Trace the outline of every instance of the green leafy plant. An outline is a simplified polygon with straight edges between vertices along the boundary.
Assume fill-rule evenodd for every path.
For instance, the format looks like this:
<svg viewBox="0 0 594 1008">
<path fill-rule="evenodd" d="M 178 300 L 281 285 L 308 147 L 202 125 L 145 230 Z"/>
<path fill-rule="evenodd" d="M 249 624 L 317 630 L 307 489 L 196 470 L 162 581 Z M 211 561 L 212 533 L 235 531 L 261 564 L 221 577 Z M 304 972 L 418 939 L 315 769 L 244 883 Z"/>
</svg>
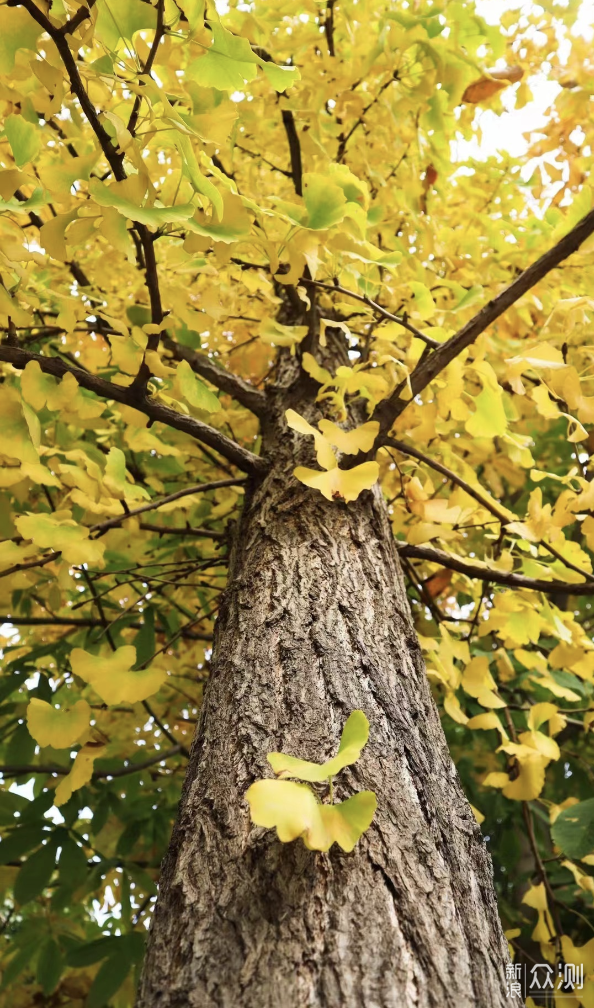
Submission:
<svg viewBox="0 0 594 1008">
<path fill-rule="evenodd" d="M 323 763 L 319 764 L 281 753 L 269 753 L 267 758 L 278 779 L 258 780 L 245 792 L 254 825 L 276 829 L 279 841 L 286 843 L 301 837 L 306 847 L 311 850 L 328 851 L 335 841 L 345 852 L 350 852 L 371 823 L 377 806 L 376 795 L 371 791 L 363 791 L 340 803 L 333 803 L 333 778 L 335 774 L 358 759 L 369 737 L 369 721 L 361 710 L 351 712 L 343 729 L 337 755 Z M 305 784 L 287 780 L 288 776 L 314 783 L 329 782 L 328 804 L 321 803 L 313 790 Z"/>
</svg>

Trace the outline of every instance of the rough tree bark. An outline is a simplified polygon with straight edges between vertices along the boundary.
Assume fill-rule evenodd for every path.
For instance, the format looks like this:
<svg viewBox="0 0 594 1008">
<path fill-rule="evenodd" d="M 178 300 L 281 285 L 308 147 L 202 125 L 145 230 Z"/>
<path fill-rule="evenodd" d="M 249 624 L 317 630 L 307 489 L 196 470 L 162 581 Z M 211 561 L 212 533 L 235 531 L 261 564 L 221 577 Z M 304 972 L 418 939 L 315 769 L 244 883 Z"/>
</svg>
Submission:
<svg viewBox="0 0 594 1008">
<path fill-rule="evenodd" d="M 141 1008 L 437 1008 L 497 1008 L 507 1003 L 505 984 L 506 945 L 497 913 L 490 858 L 451 761 L 413 627 L 387 513 L 379 487 L 352 503 L 330 502 L 292 478 L 295 463 L 312 464 L 310 441 L 287 430 L 282 416 L 289 405 L 314 421 L 317 410 L 299 382 L 270 392 L 270 411 L 263 424 L 263 452 L 272 464 L 267 477 L 251 487 L 235 537 L 229 583 L 218 621 L 211 675 L 192 752 L 178 818 L 164 867 L 138 1004 Z M 278 749 L 317 762 L 334 753 L 345 719 L 353 709 L 362 709 L 370 720 L 370 740 L 359 761 L 335 778 L 338 800 L 364 789 L 375 790 L 379 807 L 371 827 L 350 855 L 334 846 L 327 855 L 308 851 L 300 841 L 281 845 L 274 832 L 252 827 L 243 793 L 256 778 L 272 775 L 265 754 Z"/>
</svg>

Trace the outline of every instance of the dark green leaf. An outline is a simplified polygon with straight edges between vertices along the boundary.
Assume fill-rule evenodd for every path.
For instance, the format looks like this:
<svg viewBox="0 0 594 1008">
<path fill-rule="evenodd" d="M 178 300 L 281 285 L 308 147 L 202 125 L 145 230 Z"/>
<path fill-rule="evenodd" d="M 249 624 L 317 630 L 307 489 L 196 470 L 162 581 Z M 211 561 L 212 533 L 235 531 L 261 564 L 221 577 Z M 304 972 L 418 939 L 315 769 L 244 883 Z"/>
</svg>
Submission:
<svg viewBox="0 0 594 1008">
<path fill-rule="evenodd" d="M 4 826 L 15 825 L 16 821 L 14 817 L 15 812 L 21 812 L 22 809 L 29 804 L 28 800 L 24 797 L 13 792 L 5 791 L 0 793 L 0 826 Z"/>
<path fill-rule="evenodd" d="M 12 958 L 3 971 L 2 978 L 2 982 L 0 986 L 0 990 L 3 990 L 10 985 L 29 964 L 34 955 L 34 948 L 27 946 L 18 951 Z"/>
<path fill-rule="evenodd" d="M 14 765 L 18 767 L 28 765 L 31 763 L 35 753 L 35 742 L 29 733 L 25 723 L 19 725 L 12 735 L 8 744 L 5 755 L 5 762 L 10 765 Z"/>
<path fill-rule="evenodd" d="M 591 692 L 591 688 L 590 684 L 583 681 L 573 674 L 564 670 L 558 670 L 551 669 L 550 674 L 557 684 L 565 688 L 570 689 L 575 692 L 584 697 L 588 696 Z"/>
<path fill-rule="evenodd" d="M 42 947 L 38 959 L 36 976 L 37 982 L 41 985 L 44 995 L 48 996 L 54 991 L 58 984 L 64 967 L 64 960 L 57 942 L 51 937 Z"/>
<path fill-rule="evenodd" d="M 21 820 L 23 823 L 28 822 L 32 822 L 37 819 L 43 819 L 44 813 L 53 805 L 54 795 L 54 791 L 46 790 L 32 801 L 28 803 L 21 813 Z"/>
<path fill-rule="evenodd" d="M 69 837 L 62 846 L 59 861 L 59 883 L 65 885 L 72 889 L 76 888 L 85 882 L 88 871 L 88 859 L 82 847 L 71 839 Z"/>
<path fill-rule="evenodd" d="M 120 939 L 117 937 L 104 937 L 91 942 L 79 945 L 68 953 L 67 959 L 68 965 L 78 968 L 86 967 L 99 961 L 116 952 Z"/>
<path fill-rule="evenodd" d="M 137 634 L 134 642 L 137 653 L 137 660 L 136 667 L 140 667 L 144 664 L 149 662 L 156 650 L 155 643 L 155 612 L 153 606 L 147 606 L 143 614 L 143 625 Z"/>
<path fill-rule="evenodd" d="M 43 828 L 37 824 L 19 826 L 12 830 L 0 844 L 0 865 L 4 865 L 14 861 L 40 843 L 45 834 Z"/>
<path fill-rule="evenodd" d="M 14 891 L 14 896 L 17 903 L 22 905 L 36 898 L 49 883 L 55 867 L 56 850 L 54 842 L 50 841 L 30 856 L 20 869 L 15 882 Z"/>
<path fill-rule="evenodd" d="M 594 798 L 591 798 L 563 810 L 550 829 L 554 841 L 569 858 L 583 858 L 594 851 Z"/>
<path fill-rule="evenodd" d="M 131 961 L 123 948 L 117 953 L 109 957 L 103 964 L 94 978 L 86 1003 L 86 1008 L 102 1008 L 117 991 L 125 980 L 131 967 Z"/>
</svg>

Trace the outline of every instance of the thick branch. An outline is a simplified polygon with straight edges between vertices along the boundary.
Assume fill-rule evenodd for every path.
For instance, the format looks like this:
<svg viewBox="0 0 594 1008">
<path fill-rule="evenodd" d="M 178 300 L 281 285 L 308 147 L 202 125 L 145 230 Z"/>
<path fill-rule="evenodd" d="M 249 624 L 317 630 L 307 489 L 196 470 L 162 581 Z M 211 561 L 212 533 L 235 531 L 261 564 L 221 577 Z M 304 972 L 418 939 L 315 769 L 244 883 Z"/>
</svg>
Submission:
<svg viewBox="0 0 594 1008">
<path fill-rule="evenodd" d="M 0 361 L 5 361 L 20 369 L 24 369 L 28 361 L 37 361 L 43 372 L 60 378 L 67 373 L 73 374 L 79 385 L 101 397 L 127 405 L 138 410 L 146 415 L 153 421 L 159 421 L 173 428 L 184 432 L 214 449 L 243 471 L 251 475 L 255 475 L 264 471 L 266 465 L 262 459 L 207 424 L 162 405 L 148 397 L 142 389 L 119 386 L 90 373 L 69 365 L 55 357 L 46 357 L 3 344 L 0 348 Z"/>
<path fill-rule="evenodd" d="M 477 314 L 453 336 L 432 353 L 422 357 L 410 378 L 413 398 L 419 394 L 442 370 L 466 348 L 474 342 L 483 331 L 521 297 L 561 262 L 576 251 L 587 238 L 594 233 L 594 210 L 590 212 L 556 244 L 522 273 L 498 295 L 481 308 Z M 400 398 L 406 383 L 401 383 L 389 398 L 379 403 L 372 417 L 381 424 L 376 447 L 380 445 L 396 419 L 404 410 L 411 400 Z"/>
<path fill-rule="evenodd" d="M 178 343 L 169 337 L 164 337 L 162 343 L 173 355 L 176 360 L 185 360 L 197 374 L 206 379 L 223 392 L 231 396 L 257 416 L 262 418 L 267 408 L 267 401 L 265 393 L 258 389 L 242 378 L 228 371 L 206 355 Z"/>
<path fill-rule="evenodd" d="M 325 18 L 323 24 L 325 34 L 327 42 L 329 55 L 333 57 L 335 56 L 334 34 L 334 10 L 335 0 L 328 0 Z"/>
<path fill-rule="evenodd" d="M 282 119 L 288 141 L 291 161 L 291 172 L 295 191 L 297 195 L 302 196 L 302 164 L 300 143 L 296 128 L 293 114 L 291 110 L 282 109 Z"/>
<path fill-rule="evenodd" d="M 594 595 L 594 586 L 590 583 L 573 583 L 554 580 L 548 581 L 528 577 L 520 574 L 503 572 L 489 566 L 489 568 L 474 564 L 440 550 L 421 546 L 396 543 L 401 557 L 418 559 L 431 562 L 474 578 L 480 579 L 518 589 L 522 588 L 550 594 Z"/>
</svg>

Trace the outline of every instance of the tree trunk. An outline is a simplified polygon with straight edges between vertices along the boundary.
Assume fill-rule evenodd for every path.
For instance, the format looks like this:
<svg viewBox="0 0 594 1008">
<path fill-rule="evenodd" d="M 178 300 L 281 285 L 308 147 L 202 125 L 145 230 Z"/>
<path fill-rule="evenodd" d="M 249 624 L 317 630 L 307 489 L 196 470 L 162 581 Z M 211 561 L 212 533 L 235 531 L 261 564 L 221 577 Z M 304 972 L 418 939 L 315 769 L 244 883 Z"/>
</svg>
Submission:
<svg viewBox="0 0 594 1008">
<path fill-rule="evenodd" d="M 281 416 L 288 405 L 313 418 L 312 409 L 284 389 L 264 431 L 264 449 L 273 464 L 268 475 L 248 493 L 231 558 L 230 579 L 218 619 L 212 669 L 188 769 L 179 816 L 165 862 L 138 1004 L 142 1008 L 434 1008 L 498 1008 L 507 1003 L 505 973 L 508 954 L 497 912 L 490 858 L 452 763 L 429 687 L 411 617 L 385 505 L 378 487 L 352 503 L 330 502 L 293 479 L 295 461 L 311 463 L 309 439 L 289 433 Z M 361 708 L 370 721 L 370 740 L 358 762 L 335 778 L 338 800 L 364 789 L 375 790 L 379 806 L 372 826 L 349 855 L 334 846 L 328 854 L 311 852 L 300 841 L 280 844 L 274 831 L 251 826 L 245 791 L 256 778 L 272 776 L 265 754 L 278 750 L 318 762 L 334 754 L 347 715 Z"/>
</svg>

